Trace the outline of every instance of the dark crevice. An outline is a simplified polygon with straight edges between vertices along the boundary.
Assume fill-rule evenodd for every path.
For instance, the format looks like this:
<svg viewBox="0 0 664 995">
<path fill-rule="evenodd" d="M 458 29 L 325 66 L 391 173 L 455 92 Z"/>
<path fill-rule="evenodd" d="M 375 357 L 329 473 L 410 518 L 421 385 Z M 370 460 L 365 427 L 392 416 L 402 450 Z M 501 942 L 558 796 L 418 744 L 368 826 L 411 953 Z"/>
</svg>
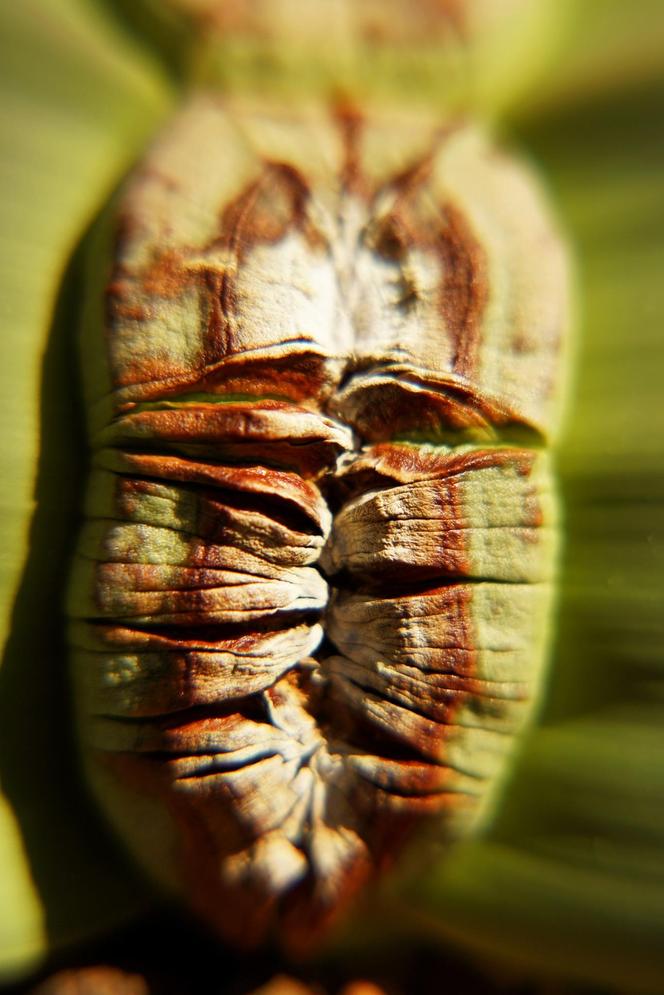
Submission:
<svg viewBox="0 0 664 995">
<path fill-rule="evenodd" d="M 434 718 L 424 710 L 417 707 L 415 703 L 411 701 L 407 702 L 400 698 L 396 698 L 388 693 L 388 688 L 384 693 L 372 686 L 363 684 L 356 678 L 343 674 L 344 680 L 369 697 L 377 700 L 381 700 L 392 705 L 405 712 L 409 712 L 426 721 L 439 726 L 445 726 L 449 724 Z M 460 692 L 458 694 L 459 699 L 463 700 L 469 697 L 468 693 Z M 457 706 L 456 702 L 449 705 L 450 711 L 454 711 Z"/>
<path fill-rule="evenodd" d="M 370 491 L 382 491 L 394 488 L 397 484 L 394 479 L 373 469 L 368 469 L 363 471 L 341 476 L 330 476 L 325 478 L 318 484 L 331 512 L 334 517 L 350 501 Z"/>
<path fill-rule="evenodd" d="M 365 753 L 376 757 L 401 763 L 416 763 L 421 765 L 424 761 L 419 750 L 382 730 L 369 724 L 367 720 L 326 688 L 320 695 L 313 710 L 320 730 L 327 742 L 330 752 L 349 753 L 349 747 L 352 752 Z"/>
<path fill-rule="evenodd" d="M 436 572 L 436 568 L 418 568 L 407 565 L 394 564 L 394 573 L 400 572 L 398 577 L 393 576 L 383 579 L 379 576 L 345 570 L 329 576 L 321 570 L 331 587 L 363 595 L 379 596 L 388 599 L 399 599 L 418 596 L 434 595 L 438 590 L 482 584 L 535 587 L 550 582 L 521 579 L 500 578 L 488 575 L 461 574 L 450 571 L 443 576 Z"/>
<path fill-rule="evenodd" d="M 108 470 L 117 476 L 138 483 L 155 484 L 194 494 L 214 505 L 223 505 L 240 512 L 258 513 L 293 531 L 308 535 L 324 535 L 319 523 L 291 499 L 274 494 L 257 493 L 246 490 L 212 486 L 208 483 L 199 483 L 143 473 L 138 475 L 123 471 Z M 161 451 L 152 453 L 143 448 L 137 455 L 168 457 Z M 264 469 L 254 463 L 241 468 L 246 469 Z M 208 462 L 199 461 L 201 466 L 212 465 Z M 197 461 L 186 460 L 195 466 Z"/>
<path fill-rule="evenodd" d="M 162 731 L 166 731 L 206 720 L 224 719 L 236 716 L 255 722 L 272 724 L 262 692 L 217 702 L 191 706 L 169 713 L 134 716 L 127 716 L 108 713 L 96 713 L 95 718 L 121 725 L 131 725 L 138 726 L 147 725 L 156 726 Z M 210 748 L 199 751 L 195 750 L 180 751 L 183 756 L 202 754 L 206 755 L 213 752 Z M 157 752 L 167 752 L 170 757 L 179 751 L 153 751 Z"/>
<path fill-rule="evenodd" d="M 97 446 L 98 450 L 109 449 L 129 453 L 134 456 L 177 457 L 191 462 L 249 469 L 259 466 L 278 472 L 300 474 L 300 467 L 315 467 L 314 473 L 332 469 L 337 457 L 347 451 L 338 443 L 329 439 L 291 439 L 285 438 L 263 439 L 227 439 L 183 442 L 160 439 L 153 446 L 142 437 L 132 438 L 128 436 L 106 446 Z M 302 456 L 310 449 L 309 464 Z M 218 454 L 223 457 L 223 462 L 217 458 Z M 257 452 L 261 462 L 257 463 Z"/>
<path fill-rule="evenodd" d="M 335 742 L 340 743 L 341 748 L 340 752 L 345 752 L 343 746 L 350 746 L 354 752 L 364 753 L 377 758 L 404 764 L 409 763 L 432 766 L 431 761 L 427 761 L 416 747 L 376 727 L 370 725 L 359 716 L 344 716 L 344 725 L 350 726 L 348 734 L 340 737 L 333 725 L 338 725 L 338 716 L 333 718 L 327 731 L 323 728 L 331 750 L 335 749 Z"/>
<path fill-rule="evenodd" d="M 130 622 L 120 619 L 101 619 L 97 618 L 84 620 L 93 626 L 103 628 L 121 628 L 125 630 L 135 631 L 139 635 L 153 636 L 180 643 L 185 642 L 193 644 L 186 649 L 194 649 L 199 644 L 211 644 L 239 640 L 243 638 L 281 632 L 295 627 L 312 626 L 321 619 L 321 611 L 303 611 L 301 612 L 283 612 L 261 619 L 235 623 L 223 623 L 203 625 L 186 625 Z M 206 645 L 200 645 L 201 652 L 206 650 Z"/>
<path fill-rule="evenodd" d="M 429 798 L 435 799 L 443 795 L 457 795 L 461 797 L 475 798 L 480 796 L 480 788 L 476 793 L 466 790 L 462 791 L 445 784 L 433 788 L 428 784 L 419 791 L 414 784 L 411 790 L 392 781 L 387 788 L 377 780 L 375 780 L 367 773 L 360 768 L 355 768 L 359 777 L 368 784 L 388 793 L 391 797 L 400 798 L 405 800 L 414 799 L 423 800 Z M 456 774 L 457 769 L 451 766 L 447 768 L 445 764 L 439 764 L 438 769 L 443 770 L 448 769 Z M 404 768 L 409 767 L 408 763 L 404 763 Z M 430 763 L 420 765 L 430 767 Z M 478 781 L 484 780 L 478 777 Z"/>
<path fill-rule="evenodd" d="M 201 764 L 200 768 L 177 774 L 177 781 L 189 780 L 202 778 L 218 774 L 233 773 L 253 766 L 278 754 L 273 750 L 266 750 L 247 758 L 223 761 L 224 754 L 221 750 L 217 752 L 211 749 L 206 750 L 168 751 L 158 750 L 141 752 L 141 758 L 161 764 L 182 760 L 187 760 L 198 757 L 207 762 Z"/>
<path fill-rule="evenodd" d="M 350 572 L 344 571 L 334 575 L 334 587 L 339 589 L 343 592 L 350 590 L 352 594 L 373 596 L 378 595 L 382 599 L 402 599 L 412 597 L 434 596 L 438 593 L 454 588 L 459 588 L 479 581 L 466 577 L 451 576 L 419 579 L 410 581 L 407 577 L 402 581 L 398 581 L 391 577 L 387 583 L 358 577 Z M 341 616 L 343 612 L 343 602 L 340 610 L 338 599 L 332 606 Z M 346 580 L 348 587 L 340 582 L 341 573 L 345 573 Z"/>
</svg>

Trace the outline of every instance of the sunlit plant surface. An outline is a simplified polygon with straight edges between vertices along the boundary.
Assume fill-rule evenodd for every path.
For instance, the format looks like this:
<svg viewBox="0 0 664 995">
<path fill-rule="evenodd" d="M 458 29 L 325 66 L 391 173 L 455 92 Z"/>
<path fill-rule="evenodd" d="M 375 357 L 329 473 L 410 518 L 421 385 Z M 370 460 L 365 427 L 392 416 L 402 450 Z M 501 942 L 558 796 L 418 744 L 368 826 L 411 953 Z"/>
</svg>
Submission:
<svg viewBox="0 0 664 995">
<path fill-rule="evenodd" d="M 664 10 L 658 1 L 591 0 L 570 5 L 554 59 L 501 116 L 503 133 L 539 162 L 577 253 L 581 332 L 567 428 L 559 459 L 566 519 L 559 625 L 541 721 L 528 738 L 493 829 L 385 900 L 381 930 L 406 950 L 414 934 L 438 952 L 454 941 L 533 979 L 552 974 L 628 991 L 661 991 L 664 975 L 661 935 L 664 913 L 663 588 L 664 416 L 662 343 L 664 230 Z M 83 796 L 72 761 L 60 599 L 75 529 L 85 459 L 72 342 L 80 293 L 81 239 L 123 174 L 183 96 L 184 82 L 196 73 L 192 32 L 149 6 L 86 0 L 29 0 L 0 11 L 2 258 L 0 400 L 3 427 L 0 562 L 6 647 L 0 678 L 0 776 L 4 794 L 0 812 L 0 969 L 7 978 L 32 970 L 51 950 L 68 948 L 148 912 L 154 900 L 117 853 Z M 369 929 L 354 943 L 340 939 L 335 963 L 379 943 Z M 478 97 L 486 113 L 496 110 L 486 93 Z"/>
</svg>

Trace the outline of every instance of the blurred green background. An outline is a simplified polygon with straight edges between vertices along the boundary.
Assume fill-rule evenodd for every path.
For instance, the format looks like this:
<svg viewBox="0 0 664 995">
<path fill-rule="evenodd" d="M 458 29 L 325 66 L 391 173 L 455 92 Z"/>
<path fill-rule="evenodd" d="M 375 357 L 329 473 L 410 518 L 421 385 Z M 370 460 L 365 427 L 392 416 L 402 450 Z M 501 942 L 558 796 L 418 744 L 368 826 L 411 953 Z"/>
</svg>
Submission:
<svg viewBox="0 0 664 995">
<path fill-rule="evenodd" d="M 546 177 L 577 256 L 580 330 L 566 432 L 558 455 L 566 530 L 558 622 L 549 683 L 540 721 L 524 745 L 494 825 L 485 838 L 459 845 L 450 859 L 386 899 L 380 922 L 390 952 L 373 935 L 340 945 L 317 970 L 340 985 L 346 971 L 392 969 L 404 995 L 422 991 L 439 969 L 462 990 L 540 991 L 553 977 L 562 990 L 664 992 L 664 4 L 659 0 L 570 0 L 552 32 L 549 57 L 494 94 L 489 84 L 454 99 L 498 118 L 503 139 L 532 158 Z M 1 617 L 5 648 L 0 678 L 0 975 L 8 983 L 36 970 L 97 955 L 113 959 L 134 945 L 154 964 L 176 936 L 183 979 L 188 957 L 226 965 L 229 980 L 210 990 L 236 992 L 264 961 L 238 962 L 170 914 L 155 911 L 155 898 L 126 865 L 86 800 L 72 760 L 61 603 L 85 460 L 73 343 L 81 284 L 81 239 L 118 182 L 206 63 L 214 42 L 199 47 L 195 28 L 166 3 L 101 0 L 26 0 L 0 6 L 0 403 Z M 172 991 L 202 991 L 193 972 Z M 508 48 L 501 72 L 519 74 Z"/>
</svg>

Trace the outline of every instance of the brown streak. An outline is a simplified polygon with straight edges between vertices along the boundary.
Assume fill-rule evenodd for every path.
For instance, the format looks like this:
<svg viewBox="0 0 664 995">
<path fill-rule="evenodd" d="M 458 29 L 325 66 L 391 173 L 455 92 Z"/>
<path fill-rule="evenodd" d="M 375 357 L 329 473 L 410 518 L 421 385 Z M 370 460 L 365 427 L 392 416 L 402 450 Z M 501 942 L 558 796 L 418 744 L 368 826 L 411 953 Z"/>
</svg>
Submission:
<svg viewBox="0 0 664 995">
<path fill-rule="evenodd" d="M 226 269 L 222 272 L 209 269 L 203 275 L 206 290 L 205 301 L 208 307 L 207 324 L 203 350 L 203 361 L 206 365 L 218 358 L 233 352 L 233 341 L 231 332 L 233 315 L 236 303 L 232 277 Z"/>
<path fill-rule="evenodd" d="M 343 151 L 343 162 L 340 173 L 341 189 L 347 193 L 365 197 L 369 194 L 366 179 L 363 174 L 361 163 L 361 141 L 364 124 L 364 118 L 355 105 L 348 100 L 340 99 L 333 109 L 333 116 L 340 133 Z"/>
<path fill-rule="evenodd" d="M 362 38 L 371 46 L 397 44 L 401 46 L 420 45 L 443 41 L 448 43 L 450 34 L 462 42 L 469 40 L 468 7 L 467 0 L 419 0 L 415 3 L 402 0 L 390 17 L 389 9 L 371 18 L 366 18 L 360 25 L 359 30 Z"/>
<path fill-rule="evenodd" d="M 308 208 L 311 192 L 306 179 L 295 167 L 288 163 L 266 161 L 260 176 L 223 209 L 221 220 L 221 234 L 218 242 L 229 248 L 240 264 L 254 245 L 262 243 L 274 243 L 282 239 L 291 228 L 301 231 L 312 247 L 322 245 L 322 237 L 309 218 Z"/>
<path fill-rule="evenodd" d="M 224 394 L 243 393 L 258 395 L 270 394 L 283 396 L 295 401 L 318 398 L 332 389 L 332 378 L 324 358 L 312 352 L 299 352 L 294 354 L 269 360 L 247 357 L 227 363 L 209 371 L 199 383 L 192 385 L 193 390 Z"/>
<path fill-rule="evenodd" d="M 445 572 L 457 576 L 469 576 L 471 572 L 471 563 L 467 546 L 468 534 L 460 526 L 464 520 L 464 509 L 461 497 L 459 481 L 453 477 L 446 481 L 444 486 L 439 490 L 434 490 L 434 497 L 439 507 L 440 520 L 447 526 L 440 538 L 439 555 L 441 564 L 445 563 Z"/>
<path fill-rule="evenodd" d="M 252 249 L 259 244 L 273 244 L 279 241 L 293 228 L 301 232 L 311 247 L 319 247 L 324 244 L 324 239 L 309 217 L 308 206 L 311 193 L 305 178 L 295 167 L 287 163 L 265 161 L 260 177 L 249 184 L 237 197 L 224 206 L 220 219 L 219 234 L 206 248 L 227 250 L 231 260 L 223 271 L 207 270 L 206 277 L 209 305 L 208 324 L 203 352 L 205 364 L 211 365 L 235 351 L 233 330 L 238 304 L 236 284 L 238 270 Z"/>
<path fill-rule="evenodd" d="M 156 254 L 152 261 L 141 273 L 139 279 L 141 290 L 146 296 L 155 296 L 167 299 L 176 298 L 181 294 L 183 289 L 194 282 L 195 277 L 188 271 L 181 253 L 175 250 L 166 250 Z"/>
<path fill-rule="evenodd" d="M 453 338 L 455 349 L 453 368 L 460 375 L 470 379 L 477 373 L 477 365 L 480 342 L 481 320 L 488 298 L 488 283 L 484 251 L 472 232 L 461 210 L 449 201 L 444 207 L 446 224 L 439 233 L 438 248 L 444 268 L 443 283 L 441 289 L 440 308 L 448 330 Z"/>
<path fill-rule="evenodd" d="M 469 472 L 490 467 L 500 467 L 513 464 L 521 476 L 529 476 L 535 459 L 534 451 L 528 449 L 502 448 L 491 447 L 470 450 L 462 454 L 446 453 L 435 455 L 411 445 L 400 445 L 393 443 L 379 443 L 372 446 L 350 466 L 346 473 L 350 476 L 359 471 L 373 470 L 377 474 L 401 483 Z"/>
</svg>

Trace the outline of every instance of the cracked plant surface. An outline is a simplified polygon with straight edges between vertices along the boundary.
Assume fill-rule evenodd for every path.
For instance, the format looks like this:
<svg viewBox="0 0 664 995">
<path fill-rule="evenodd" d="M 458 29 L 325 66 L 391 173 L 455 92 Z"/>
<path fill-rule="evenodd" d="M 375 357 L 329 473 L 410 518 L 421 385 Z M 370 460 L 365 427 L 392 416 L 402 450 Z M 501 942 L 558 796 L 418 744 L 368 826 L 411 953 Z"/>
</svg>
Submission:
<svg viewBox="0 0 664 995">
<path fill-rule="evenodd" d="M 274 918 L 289 945 L 306 947 L 367 880 L 390 865 L 423 822 L 443 840 L 485 820 L 516 736 L 533 712 L 545 657 L 555 558 L 556 513 L 546 446 L 557 426 L 569 308 L 567 255 L 534 177 L 471 125 L 442 128 L 437 116 L 364 115 L 346 106 L 245 105 L 207 95 L 194 98 L 141 164 L 120 200 L 103 315 L 96 293 L 81 335 L 94 467 L 69 601 L 78 719 L 87 772 L 101 806 L 140 861 L 226 935 L 246 945 L 259 941 Z"/>
</svg>

